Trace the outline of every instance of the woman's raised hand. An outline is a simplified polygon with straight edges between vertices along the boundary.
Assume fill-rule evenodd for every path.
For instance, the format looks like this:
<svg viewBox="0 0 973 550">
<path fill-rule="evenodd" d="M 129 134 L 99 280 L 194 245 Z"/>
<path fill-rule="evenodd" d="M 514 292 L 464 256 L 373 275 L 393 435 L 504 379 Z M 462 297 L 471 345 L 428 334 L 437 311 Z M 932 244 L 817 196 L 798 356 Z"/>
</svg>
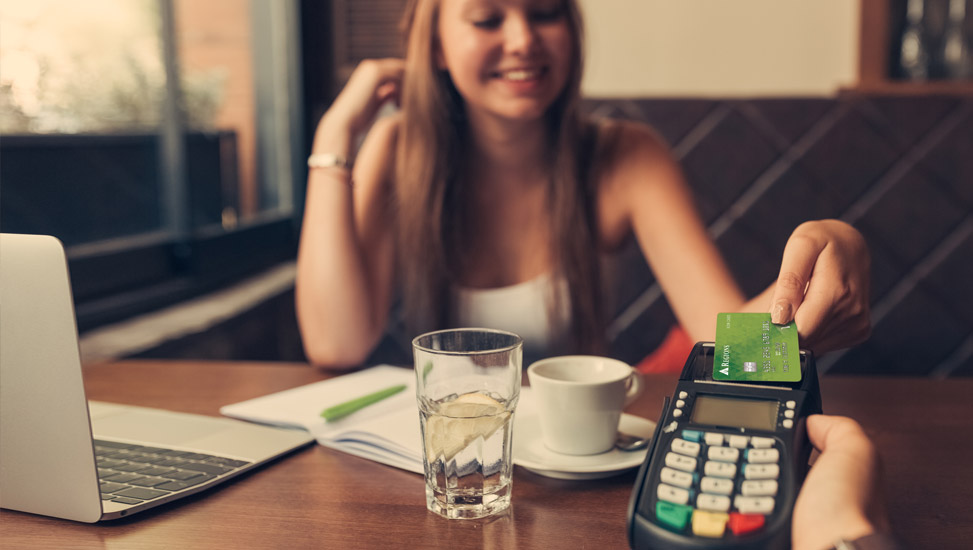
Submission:
<svg viewBox="0 0 973 550">
<path fill-rule="evenodd" d="M 870 335 L 871 327 L 869 308 L 870 259 L 863 237 L 854 227 L 837 220 L 808 221 L 797 227 L 785 245 L 780 273 L 774 288 L 770 304 L 773 323 L 784 324 L 794 320 L 798 328 L 802 346 L 812 349 L 817 353 L 851 346 L 862 342 Z"/>
<path fill-rule="evenodd" d="M 348 140 L 342 148 L 348 147 L 360 133 L 368 129 L 380 108 L 388 101 L 398 101 L 404 70 L 404 60 L 395 58 L 364 60 L 360 62 L 343 89 L 320 121 L 316 134 L 316 141 Z M 316 145 L 315 149 L 324 151 L 325 149 Z M 331 148 L 326 151 L 342 153 Z"/>
</svg>

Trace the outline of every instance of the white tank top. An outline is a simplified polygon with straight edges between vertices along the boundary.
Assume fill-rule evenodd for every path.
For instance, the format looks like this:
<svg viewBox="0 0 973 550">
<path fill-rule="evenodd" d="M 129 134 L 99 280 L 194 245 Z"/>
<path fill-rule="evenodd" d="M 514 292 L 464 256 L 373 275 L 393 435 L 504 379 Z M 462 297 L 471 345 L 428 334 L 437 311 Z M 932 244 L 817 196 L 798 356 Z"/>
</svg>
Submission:
<svg viewBox="0 0 973 550">
<path fill-rule="evenodd" d="M 570 298 L 567 282 L 562 278 L 555 279 L 550 273 L 528 281 L 505 287 L 485 289 L 475 289 L 459 287 L 453 289 L 457 315 L 454 326 L 492 328 L 514 332 L 524 340 L 524 355 L 530 359 L 551 354 L 557 344 L 565 341 L 570 325 Z M 557 295 L 556 309 L 549 315 L 548 311 L 550 299 Z"/>
</svg>

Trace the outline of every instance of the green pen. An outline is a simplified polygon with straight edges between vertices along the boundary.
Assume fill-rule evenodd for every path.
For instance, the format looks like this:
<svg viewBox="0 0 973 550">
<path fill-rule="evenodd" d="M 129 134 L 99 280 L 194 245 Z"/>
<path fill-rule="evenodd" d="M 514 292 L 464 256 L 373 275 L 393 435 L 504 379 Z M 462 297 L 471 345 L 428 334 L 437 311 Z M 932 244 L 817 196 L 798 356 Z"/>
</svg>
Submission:
<svg viewBox="0 0 973 550">
<path fill-rule="evenodd" d="M 337 405 L 325 409 L 319 414 L 329 422 L 336 421 L 363 408 L 403 391 L 407 386 L 404 384 L 394 386 L 365 395 Z"/>
</svg>

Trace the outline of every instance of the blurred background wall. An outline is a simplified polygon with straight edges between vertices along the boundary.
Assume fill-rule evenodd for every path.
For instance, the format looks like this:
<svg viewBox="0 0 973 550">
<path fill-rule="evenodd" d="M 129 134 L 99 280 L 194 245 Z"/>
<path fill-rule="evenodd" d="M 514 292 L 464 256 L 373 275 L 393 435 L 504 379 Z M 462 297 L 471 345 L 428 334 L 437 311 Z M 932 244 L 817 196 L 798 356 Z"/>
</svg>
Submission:
<svg viewBox="0 0 973 550">
<path fill-rule="evenodd" d="M 585 94 L 592 97 L 695 96 L 732 96 L 827 95 L 855 84 L 857 79 L 860 14 L 859 2 L 843 0 L 822 0 L 811 2 L 760 0 L 736 0 L 732 2 L 705 0 L 684 0 L 677 2 L 662 0 L 581 0 L 587 35 L 586 72 L 583 87 Z"/>
</svg>

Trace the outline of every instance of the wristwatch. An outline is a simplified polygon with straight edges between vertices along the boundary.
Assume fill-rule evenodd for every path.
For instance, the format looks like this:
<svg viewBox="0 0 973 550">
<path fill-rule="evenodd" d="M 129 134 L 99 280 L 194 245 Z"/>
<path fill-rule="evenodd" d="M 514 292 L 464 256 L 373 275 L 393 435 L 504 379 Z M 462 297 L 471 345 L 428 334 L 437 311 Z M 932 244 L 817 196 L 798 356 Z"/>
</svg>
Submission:
<svg viewBox="0 0 973 550">
<path fill-rule="evenodd" d="M 887 533 L 872 533 L 851 541 L 841 540 L 837 541 L 831 550 L 903 550 L 902 546 L 897 540 Z"/>
</svg>

